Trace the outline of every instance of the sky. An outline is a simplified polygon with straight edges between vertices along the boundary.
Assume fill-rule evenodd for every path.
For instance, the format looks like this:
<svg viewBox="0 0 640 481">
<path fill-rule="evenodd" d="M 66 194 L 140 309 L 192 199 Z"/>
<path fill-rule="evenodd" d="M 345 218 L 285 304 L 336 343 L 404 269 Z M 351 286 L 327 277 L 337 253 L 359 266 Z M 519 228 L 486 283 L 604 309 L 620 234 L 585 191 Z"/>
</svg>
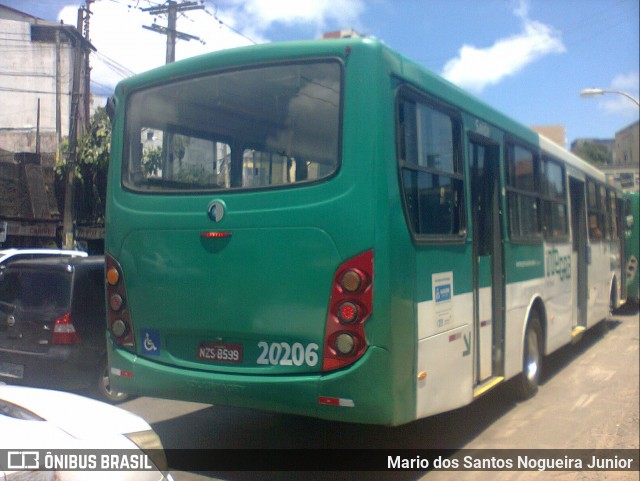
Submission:
<svg viewBox="0 0 640 481">
<path fill-rule="evenodd" d="M 637 99 L 639 95 L 640 0 L 204 0 L 192 1 L 205 8 L 180 13 L 177 23 L 177 30 L 196 37 L 200 40 L 178 40 L 176 47 L 176 60 L 217 50 L 259 43 L 320 38 L 323 32 L 351 28 L 362 34 L 377 38 L 393 49 L 442 76 L 525 125 L 562 125 L 566 127 L 567 147 L 577 138 L 613 138 L 616 132 L 638 120 L 639 110 L 636 104 L 622 95 L 609 94 L 594 98 L 581 98 L 579 91 L 592 87 L 624 91 Z M 144 28 L 156 24 L 166 28 L 167 15 L 152 15 L 144 9 L 162 4 L 162 0 L 97 0 L 91 4 L 90 40 L 97 50 L 92 56 L 92 90 L 97 93 L 109 92 L 123 78 L 162 65 L 166 54 L 166 36 Z M 75 25 L 78 9 L 85 1 L 63 0 L 0 0 L 2 4 L 47 20 Z"/>
</svg>

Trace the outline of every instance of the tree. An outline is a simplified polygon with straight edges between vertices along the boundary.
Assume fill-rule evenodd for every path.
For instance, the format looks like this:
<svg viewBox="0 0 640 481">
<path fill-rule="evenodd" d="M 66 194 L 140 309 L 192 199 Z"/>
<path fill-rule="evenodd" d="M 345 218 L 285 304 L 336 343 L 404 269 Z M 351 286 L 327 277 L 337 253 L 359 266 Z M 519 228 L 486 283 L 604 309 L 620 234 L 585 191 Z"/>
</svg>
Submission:
<svg viewBox="0 0 640 481">
<path fill-rule="evenodd" d="M 81 224 L 102 224 L 104 221 L 106 194 L 107 173 L 109 161 L 111 137 L 111 123 L 103 107 L 97 109 L 91 119 L 89 127 L 78 141 L 76 162 L 74 176 L 75 181 L 74 190 L 75 198 L 74 205 L 76 221 Z M 63 160 L 56 165 L 57 187 L 62 187 L 56 189 L 59 205 L 60 199 L 64 197 L 64 179 L 66 178 L 68 141 L 63 146 Z"/>
<path fill-rule="evenodd" d="M 597 167 L 601 167 L 611 163 L 611 153 L 607 147 L 597 142 L 585 142 L 575 148 L 574 153 L 588 162 Z"/>
</svg>

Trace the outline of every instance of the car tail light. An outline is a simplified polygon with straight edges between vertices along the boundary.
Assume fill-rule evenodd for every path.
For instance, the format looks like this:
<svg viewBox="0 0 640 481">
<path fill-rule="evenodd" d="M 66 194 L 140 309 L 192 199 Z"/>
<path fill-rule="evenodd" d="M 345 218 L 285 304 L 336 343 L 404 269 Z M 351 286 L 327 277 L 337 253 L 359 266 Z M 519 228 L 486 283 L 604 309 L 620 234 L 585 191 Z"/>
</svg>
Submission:
<svg viewBox="0 0 640 481">
<path fill-rule="evenodd" d="M 135 339 L 132 322 L 130 318 L 128 307 L 126 290 L 122 270 L 118 262 L 112 257 L 106 254 L 105 258 L 106 266 L 105 273 L 108 310 L 107 317 L 108 329 L 114 342 L 120 346 L 132 352 L 135 352 Z"/>
<path fill-rule="evenodd" d="M 79 344 L 81 340 L 72 322 L 71 316 L 70 312 L 56 319 L 54 325 L 52 340 L 52 345 L 68 345 Z"/>
<path fill-rule="evenodd" d="M 348 260 L 338 268 L 334 277 L 327 319 L 323 352 L 323 371 L 335 370 L 352 364 L 364 354 L 367 348 L 364 325 L 372 313 L 373 299 L 373 251 L 370 250 Z"/>
</svg>

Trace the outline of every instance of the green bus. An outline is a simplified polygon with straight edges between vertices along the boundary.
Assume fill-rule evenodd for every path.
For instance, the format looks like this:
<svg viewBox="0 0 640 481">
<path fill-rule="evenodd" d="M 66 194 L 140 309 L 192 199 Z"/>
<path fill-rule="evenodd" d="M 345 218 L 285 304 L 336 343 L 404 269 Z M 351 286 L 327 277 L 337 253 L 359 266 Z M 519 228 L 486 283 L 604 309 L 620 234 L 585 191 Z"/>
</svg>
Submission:
<svg viewBox="0 0 640 481">
<path fill-rule="evenodd" d="M 626 281 L 626 290 L 627 302 L 638 304 L 640 300 L 640 276 L 638 273 L 638 261 L 640 258 L 640 212 L 640 204 L 639 199 L 640 195 L 638 191 L 630 192 L 623 193 L 626 228 L 625 233 L 625 242 L 624 251 L 625 255 Z"/>
<path fill-rule="evenodd" d="M 269 44 L 221 51 L 171 64 L 120 82 L 109 104 L 113 125 L 106 220 L 108 343 L 111 381 L 115 389 L 134 394 L 260 409 L 351 422 L 398 425 L 465 405 L 506 380 L 523 399 L 537 392 L 542 358 L 606 318 L 620 298 L 621 271 L 617 205 L 621 193 L 608 184 L 600 171 L 377 41 L 365 38 Z"/>
</svg>

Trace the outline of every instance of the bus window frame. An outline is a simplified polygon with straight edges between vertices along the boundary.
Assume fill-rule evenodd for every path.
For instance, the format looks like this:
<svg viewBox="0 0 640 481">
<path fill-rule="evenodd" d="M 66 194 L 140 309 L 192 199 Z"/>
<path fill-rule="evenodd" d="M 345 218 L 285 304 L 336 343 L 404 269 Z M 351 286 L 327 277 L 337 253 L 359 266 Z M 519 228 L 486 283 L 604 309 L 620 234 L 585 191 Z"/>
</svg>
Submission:
<svg viewBox="0 0 640 481">
<path fill-rule="evenodd" d="M 566 167 L 562 162 L 547 154 L 542 153 L 540 164 L 541 170 L 540 175 L 541 183 L 542 231 L 544 240 L 554 242 L 567 242 L 569 239 L 569 225 L 568 202 L 567 198 L 568 192 Z M 552 229 L 553 222 L 551 222 L 551 218 L 547 216 L 547 208 L 555 207 L 559 205 L 564 206 L 565 214 L 564 233 L 560 235 L 555 235 Z M 549 185 L 547 168 L 548 164 L 552 164 L 560 168 L 563 188 L 562 196 L 558 196 L 548 191 Z"/>
<path fill-rule="evenodd" d="M 408 83 L 401 83 L 396 87 L 394 115 L 396 151 L 396 161 L 399 191 L 405 222 L 413 243 L 417 245 L 450 244 L 464 244 L 467 238 L 468 229 L 467 208 L 467 160 L 465 156 L 464 141 L 464 124 L 461 110 L 433 96 L 428 94 Z M 400 121 L 400 105 L 403 100 L 407 100 L 423 105 L 449 117 L 457 125 L 458 137 L 454 143 L 454 156 L 457 151 L 457 158 L 454 158 L 454 171 L 450 172 L 438 169 L 421 166 L 402 159 L 401 153 L 403 149 L 404 134 Z M 407 203 L 403 180 L 403 169 L 407 169 L 417 173 L 422 172 L 427 174 L 444 176 L 461 183 L 462 199 L 459 199 L 457 207 L 459 219 L 459 228 L 456 234 L 431 234 L 419 233 L 415 231 Z M 455 171 L 456 167 L 460 170 Z"/>
<path fill-rule="evenodd" d="M 587 203 L 587 222 L 588 238 L 590 243 L 603 242 L 607 240 L 607 215 L 605 202 L 606 204 L 606 188 L 605 184 L 593 178 L 588 176 L 586 189 Z M 596 219 L 596 223 L 595 227 L 591 227 L 591 220 L 593 215 Z M 605 193 L 605 199 L 601 199 L 601 192 L 604 187 Z M 600 236 L 593 235 L 594 229 L 598 229 Z M 592 185 L 594 189 L 594 196 L 592 196 L 591 189 Z"/>
<path fill-rule="evenodd" d="M 606 201 L 605 214 L 607 218 L 607 230 L 606 239 L 615 242 L 620 240 L 619 230 L 620 232 L 619 221 L 618 202 L 619 198 L 618 193 L 612 186 L 606 186 Z"/>
<path fill-rule="evenodd" d="M 343 58 L 336 56 L 319 56 L 317 57 L 301 58 L 283 61 L 265 62 L 258 62 L 244 65 L 240 67 L 233 66 L 205 69 L 199 72 L 177 77 L 168 78 L 127 91 L 124 99 L 125 109 L 121 158 L 120 187 L 122 191 L 138 195 L 163 196 L 187 196 L 209 194 L 225 195 L 239 193 L 252 193 L 258 191 L 274 191 L 293 188 L 301 188 L 321 184 L 329 181 L 338 176 L 342 168 L 344 153 L 343 149 L 346 75 L 346 66 Z M 338 106 L 338 113 L 335 168 L 331 174 L 317 179 L 269 186 L 192 189 L 151 190 L 133 187 L 125 180 L 126 166 L 130 159 L 131 139 L 128 114 L 132 97 L 137 93 L 151 89 L 232 72 L 240 72 L 244 70 L 256 70 L 262 68 L 291 66 L 318 63 L 336 63 L 339 67 L 339 84 L 340 90 Z M 229 136 L 218 133 L 215 138 L 217 142 L 224 142 L 231 146 L 230 142 L 226 140 Z M 241 147 L 242 151 L 251 148 L 252 143 L 248 142 Z M 176 129 L 176 125 L 172 125 L 174 133 L 184 129 Z M 198 131 L 194 129 L 185 129 L 194 132 Z"/>
<path fill-rule="evenodd" d="M 507 230 L 510 242 L 517 244 L 526 244 L 533 245 L 542 243 L 544 239 L 541 184 L 541 153 L 539 149 L 511 135 L 506 135 L 503 142 L 504 160 L 505 190 L 505 202 L 506 208 Z M 534 171 L 533 175 L 534 185 L 531 191 L 513 186 L 510 177 L 510 148 L 514 149 L 517 147 L 529 151 L 532 155 L 533 167 Z M 512 196 L 534 199 L 538 225 L 538 230 L 531 235 L 522 235 L 520 232 L 514 233 L 514 226 L 512 220 L 512 210 L 518 208 L 512 204 Z"/>
</svg>

